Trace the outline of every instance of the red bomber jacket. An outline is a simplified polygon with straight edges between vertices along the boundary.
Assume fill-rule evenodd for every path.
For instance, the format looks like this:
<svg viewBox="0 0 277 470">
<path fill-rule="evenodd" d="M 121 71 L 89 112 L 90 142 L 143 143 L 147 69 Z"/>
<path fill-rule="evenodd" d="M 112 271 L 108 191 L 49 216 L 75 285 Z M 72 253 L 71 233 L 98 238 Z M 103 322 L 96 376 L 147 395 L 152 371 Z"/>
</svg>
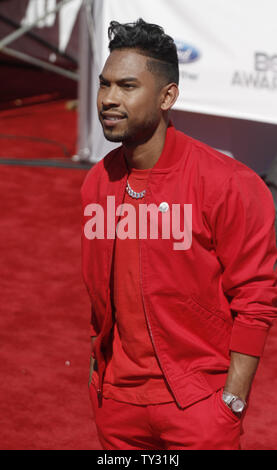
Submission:
<svg viewBox="0 0 277 470">
<path fill-rule="evenodd" d="M 170 124 L 168 128 L 164 148 L 158 162 L 151 170 L 147 185 L 144 203 L 167 208 L 169 212 L 175 203 L 180 207 L 181 218 L 187 204 L 192 206 L 192 239 L 185 249 L 174 249 L 174 235 L 162 237 L 162 212 L 158 211 L 158 237 L 144 236 L 139 239 L 141 291 L 146 319 L 154 350 L 166 381 L 179 407 L 184 408 L 211 394 L 224 385 L 230 362 L 230 350 L 254 356 L 262 355 L 265 340 L 270 327 L 277 313 L 277 296 L 275 267 L 276 257 L 275 227 L 275 210 L 271 193 L 259 176 L 252 170 L 243 164 L 178 131 Z M 110 283 L 116 224 L 118 220 L 117 208 L 122 204 L 128 175 L 122 147 L 111 152 L 88 172 L 81 190 L 84 213 L 82 244 L 83 276 L 91 301 L 91 336 L 97 336 L 94 346 L 93 354 L 97 361 L 100 386 L 99 394 L 105 370 L 107 345 L 110 341 L 113 322 Z"/>
</svg>

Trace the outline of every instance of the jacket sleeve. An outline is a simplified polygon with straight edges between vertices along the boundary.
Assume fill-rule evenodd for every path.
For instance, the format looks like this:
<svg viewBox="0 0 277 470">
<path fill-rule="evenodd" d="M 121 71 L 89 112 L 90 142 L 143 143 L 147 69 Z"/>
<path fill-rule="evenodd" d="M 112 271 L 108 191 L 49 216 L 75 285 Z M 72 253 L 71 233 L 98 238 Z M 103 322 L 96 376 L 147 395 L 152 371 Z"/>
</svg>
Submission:
<svg viewBox="0 0 277 470">
<path fill-rule="evenodd" d="M 230 345 L 230 350 L 258 357 L 262 355 L 267 334 L 277 314 L 277 288 L 275 266 L 276 261 L 275 212 L 272 196 L 262 179 L 252 170 L 243 168 L 234 171 L 222 189 L 220 197 L 214 200 L 211 209 L 211 221 L 216 253 L 222 266 L 222 284 L 224 292 L 229 302 L 234 319 Z"/>
<path fill-rule="evenodd" d="M 85 238 L 84 230 L 86 219 L 84 214 L 85 208 L 88 202 L 87 197 L 87 187 L 89 186 L 92 173 L 91 169 L 86 176 L 82 185 L 80 193 L 81 193 L 81 201 L 82 211 L 81 218 L 82 222 L 81 227 L 81 244 L 82 266 L 82 270 L 83 280 L 87 290 L 91 303 L 90 323 L 89 328 L 89 333 L 92 338 L 98 335 L 98 326 L 96 321 L 96 317 L 93 305 L 92 296 L 89 289 L 89 285 L 87 277 L 88 267 L 90 262 L 89 241 Z"/>
</svg>

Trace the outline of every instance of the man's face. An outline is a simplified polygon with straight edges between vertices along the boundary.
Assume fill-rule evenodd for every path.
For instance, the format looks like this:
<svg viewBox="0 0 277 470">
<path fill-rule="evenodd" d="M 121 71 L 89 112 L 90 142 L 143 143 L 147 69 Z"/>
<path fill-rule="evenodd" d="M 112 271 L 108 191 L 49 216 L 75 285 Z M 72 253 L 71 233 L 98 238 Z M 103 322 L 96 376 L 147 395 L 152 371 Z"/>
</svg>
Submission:
<svg viewBox="0 0 277 470">
<path fill-rule="evenodd" d="M 161 88 L 155 75 L 148 70 L 146 64 L 149 58 L 140 54 L 133 49 L 114 50 L 108 58 L 100 77 L 100 82 L 97 103 L 99 117 L 105 136 L 109 141 L 116 142 L 122 142 L 128 145 L 137 145 L 148 140 L 154 132 L 158 125 L 162 116 L 161 105 Z"/>
</svg>

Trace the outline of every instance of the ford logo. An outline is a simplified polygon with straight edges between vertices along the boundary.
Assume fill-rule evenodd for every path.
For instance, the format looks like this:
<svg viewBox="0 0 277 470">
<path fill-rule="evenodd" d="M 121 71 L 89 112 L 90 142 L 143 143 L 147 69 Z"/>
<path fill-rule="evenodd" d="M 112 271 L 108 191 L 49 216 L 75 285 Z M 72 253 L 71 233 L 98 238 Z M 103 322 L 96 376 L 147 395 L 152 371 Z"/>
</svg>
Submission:
<svg viewBox="0 0 277 470">
<path fill-rule="evenodd" d="M 175 41 L 175 45 L 176 44 L 179 63 L 184 64 L 190 63 L 195 61 L 199 59 L 201 54 L 200 53 L 196 48 L 188 44 L 181 41 Z"/>
</svg>

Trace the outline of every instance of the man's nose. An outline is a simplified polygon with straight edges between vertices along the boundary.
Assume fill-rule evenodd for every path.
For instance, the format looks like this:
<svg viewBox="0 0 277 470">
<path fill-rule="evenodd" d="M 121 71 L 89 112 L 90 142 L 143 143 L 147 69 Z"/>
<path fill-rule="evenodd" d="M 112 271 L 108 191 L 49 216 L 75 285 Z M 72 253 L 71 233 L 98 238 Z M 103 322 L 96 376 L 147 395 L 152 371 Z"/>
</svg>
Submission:
<svg viewBox="0 0 277 470">
<path fill-rule="evenodd" d="M 102 95 L 102 103 L 103 107 L 119 106 L 119 98 L 118 91 L 116 87 L 110 86 L 112 87 L 107 88 L 103 94 Z"/>
</svg>

